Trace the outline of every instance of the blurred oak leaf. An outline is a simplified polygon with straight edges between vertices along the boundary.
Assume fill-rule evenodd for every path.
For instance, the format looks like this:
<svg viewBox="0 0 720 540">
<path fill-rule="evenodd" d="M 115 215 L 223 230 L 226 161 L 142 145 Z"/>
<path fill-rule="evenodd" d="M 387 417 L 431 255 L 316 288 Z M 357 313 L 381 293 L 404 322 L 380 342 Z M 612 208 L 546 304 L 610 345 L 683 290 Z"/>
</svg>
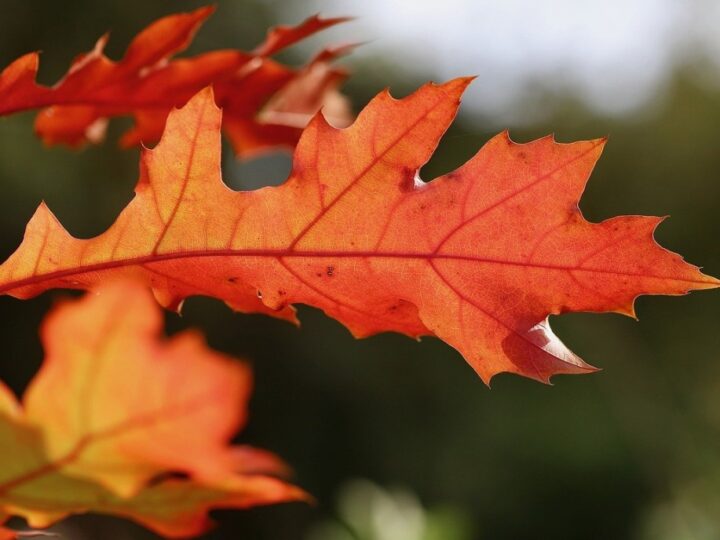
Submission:
<svg viewBox="0 0 720 540">
<path fill-rule="evenodd" d="M 427 162 L 454 116 L 469 78 L 429 85 L 398 101 L 383 91 L 366 107 L 349 129 L 335 129 L 318 114 L 305 130 L 296 148 L 291 176 L 282 186 L 247 192 L 232 192 L 220 179 L 220 129 L 222 120 L 209 89 L 199 94 L 182 109 L 171 113 L 163 138 L 153 150 L 144 150 L 136 195 L 107 232 L 87 241 L 71 237 L 43 203 L 29 222 L 22 245 L 0 268 L 0 292 L 24 299 L 54 287 L 85 289 L 120 275 L 131 276 L 148 284 L 161 304 L 177 310 L 186 296 L 205 295 L 221 299 L 234 309 L 295 320 L 294 303 L 317 306 L 360 337 L 390 330 L 416 336 L 435 335 L 459 350 L 485 382 L 498 372 L 513 372 L 545 382 L 557 373 L 584 373 L 593 370 L 552 334 L 547 316 L 570 311 L 617 312 L 632 316 L 634 299 L 641 294 L 683 294 L 690 290 L 717 287 L 720 283 L 657 244 L 652 235 L 661 218 L 626 215 L 591 224 L 581 214 L 577 203 L 605 140 L 558 144 L 551 137 L 516 145 L 505 132 L 493 138 L 463 166 L 427 184 L 418 178 L 418 169 Z"/>
<path fill-rule="evenodd" d="M 93 511 L 131 518 L 165 536 L 192 536 L 207 530 L 209 508 L 244 508 L 257 505 L 308 499 L 305 493 L 275 477 L 286 472 L 285 466 L 269 453 L 242 446 L 229 446 L 229 440 L 246 421 L 246 408 L 252 383 L 247 366 L 208 349 L 199 335 L 191 332 L 160 340 L 162 313 L 149 292 L 140 285 L 122 281 L 106 284 L 80 300 L 61 304 L 47 317 L 41 331 L 47 357 L 19 404 L 8 388 L 0 384 L 0 514 L 24 516 L 32 527 L 44 528 L 69 514 Z"/>
<path fill-rule="evenodd" d="M 172 59 L 173 55 L 185 49 L 191 42 L 197 29 L 213 11 L 210 6 L 192 12 L 167 16 L 153 23 L 135 37 L 121 60 L 114 62 L 103 54 L 109 35 L 99 38 L 93 50 L 76 58 L 66 75 L 52 87 L 40 86 L 35 82 L 39 60 L 37 52 L 22 56 L 0 73 L 0 116 L 31 109 L 40 109 L 35 124 L 36 133 L 48 144 L 62 143 L 74 146 L 102 141 L 109 117 L 132 115 L 136 124 L 120 139 L 123 146 L 155 143 L 161 135 L 168 112 L 208 85 L 214 85 L 218 104 L 225 109 L 226 132 L 238 156 L 244 157 L 281 147 L 293 147 L 305 125 L 316 112 L 327 105 L 335 123 L 340 126 L 347 125 L 352 117 L 348 101 L 337 89 L 347 76 L 345 71 L 330 65 L 337 56 L 348 51 L 349 47 L 327 48 L 307 65 L 297 69 L 278 63 L 268 57 L 323 29 L 347 20 L 343 18 L 323 19 L 314 15 L 297 26 L 282 26 L 270 30 L 267 39 L 252 52 L 227 49 L 200 54 L 190 58 Z M 275 111 L 278 101 L 283 107 Z"/>
</svg>

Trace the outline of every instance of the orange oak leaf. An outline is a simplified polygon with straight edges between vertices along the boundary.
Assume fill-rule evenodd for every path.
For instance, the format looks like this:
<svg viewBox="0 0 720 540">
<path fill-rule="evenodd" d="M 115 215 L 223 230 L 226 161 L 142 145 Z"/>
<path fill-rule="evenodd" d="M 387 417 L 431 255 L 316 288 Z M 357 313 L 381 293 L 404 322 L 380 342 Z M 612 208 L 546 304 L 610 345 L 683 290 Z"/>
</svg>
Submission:
<svg viewBox="0 0 720 540">
<path fill-rule="evenodd" d="M 19 404 L 9 389 L 0 382 L 0 515 L 20 515 L 33 527 L 44 528 L 69 514 L 91 511 L 129 517 L 167 536 L 197 535 L 208 527 L 207 511 L 214 507 L 238 508 L 295 500 L 307 500 L 307 494 L 275 477 L 288 472 L 284 465 L 269 453 L 243 446 L 229 446 L 228 441 L 244 423 L 251 382 L 247 366 L 208 349 L 196 333 L 186 333 L 161 341 L 162 314 L 151 294 L 139 284 L 124 281 L 105 284 L 81 300 L 62 304 L 47 317 L 41 332 L 47 358 Z"/>
<path fill-rule="evenodd" d="M 351 113 L 347 100 L 337 89 L 346 77 L 346 71 L 331 66 L 333 59 L 347 51 L 348 47 L 331 48 L 322 52 L 305 67 L 295 69 L 269 59 L 271 55 L 325 28 L 347 20 L 343 18 L 323 19 L 314 15 L 296 27 L 283 26 L 271 29 L 266 40 L 252 52 L 233 50 L 217 50 L 190 58 L 170 60 L 172 56 L 189 45 L 202 22 L 211 14 L 214 8 L 206 7 L 193 12 L 167 16 L 150 25 L 133 40 L 122 59 L 115 63 L 103 54 L 109 35 L 101 37 L 92 51 L 77 58 L 64 78 L 52 87 L 39 86 L 35 81 L 39 60 L 38 53 L 26 54 L 0 73 L 0 116 L 24 110 L 43 108 L 36 118 L 35 131 L 48 144 L 65 143 L 73 146 L 103 140 L 108 117 L 132 114 L 136 124 L 120 139 L 123 146 L 156 142 L 161 135 L 169 109 L 183 104 L 199 90 L 211 84 L 215 86 L 217 103 L 225 109 L 226 131 L 237 154 L 245 157 L 278 147 L 292 147 L 311 116 L 327 104 L 335 124 L 341 126 L 349 124 Z"/>
<path fill-rule="evenodd" d="M 170 115 L 164 137 L 154 149 L 144 151 L 136 195 L 108 231 L 90 240 L 73 239 L 43 203 L 30 221 L 20 248 L 0 268 L 0 292 L 25 299 L 53 287 L 84 289 L 118 275 L 130 275 L 150 285 L 161 305 L 177 310 L 187 295 L 206 295 L 222 299 L 235 309 L 295 320 L 292 304 L 303 303 L 321 308 L 360 337 L 391 330 L 412 336 L 435 335 L 459 350 L 485 382 L 498 372 L 515 372 L 544 382 L 556 373 L 582 373 L 594 370 L 564 346 L 549 328 L 548 315 L 572 311 L 616 312 L 632 315 L 634 299 L 641 294 L 683 294 L 690 290 L 717 287 L 720 283 L 656 244 L 652 234 L 661 219 L 629 215 L 591 224 L 580 213 L 577 202 L 605 141 L 599 140 L 558 145 L 551 137 L 516 145 L 505 132 L 493 138 L 464 166 L 427 184 L 418 178 L 418 169 L 427 162 L 454 116 L 469 78 L 429 85 L 398 101 L 385 92 L 376 96 L 349 129 L 333 129 L 320 114 L 309 124 L 297 146 L 290 178 L 280 187 L 233 193 L 220 179 L 220 114 L 208 89 Z"/>
</svg>

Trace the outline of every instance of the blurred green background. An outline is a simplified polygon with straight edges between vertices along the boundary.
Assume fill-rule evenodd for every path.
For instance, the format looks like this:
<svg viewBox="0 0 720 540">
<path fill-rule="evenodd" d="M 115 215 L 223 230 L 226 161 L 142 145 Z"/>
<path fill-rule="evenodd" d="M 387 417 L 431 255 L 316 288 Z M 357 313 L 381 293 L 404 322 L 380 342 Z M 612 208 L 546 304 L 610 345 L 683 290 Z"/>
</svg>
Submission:
<svg viewBox="0 0 720 540">
<path fill-rule="evenodd" d="M 433 338 L 418 342 L 394 334 L 359 340 L 314 309 L 300 307 L 302 329 L 264 317 L 233 314 L 219 302 L 201 298 L 188 300 L 183 317 L 167 314 L 168 332 L 198 326 L 213 347 L 250 360 L 257 376 L 249 424 L 238 439 L 277 452 L 295 468 L 297 483 L 318 497 L 318 506 L 290 504 L 237 512 L 214 512 L 219 525 L 207 538 L 294 540 L 443 540 L 568 539 L 699 540 L 720 538 L 720 296 L 713 291 L 676 298 L 644 297 L 636 303 L 640 322 L 614 315 L 576 314 L 553 318 L 555 331 L 573 350 L 604 371 L 593 375 L 556 378 L 552 387 L 508 375 L 499 376 L 488 390 L 454 350 Z M 231 47 L 252 49 L 272 24 L 296 22 L 312 13 L 360 15 L 359 21 L 311 42 L 370 41 L 345 62 L 354 74 L 345 88 L 357 110 L 386 85 L 401 97 L 426 80 L 476 73 L 480 78 L 468 89 L 467 104 L 421 176 L 428 180 L 465 162 L 492 134 L 508 126 L 517 142 L 554 132 L 560 142 L 609 135 L 610 141 L 580 205 L 588 219 L 597 221 L 618 214 L 672 215 L 656 234 L 659 242 L 719 276 L 720 190 L 720 47 L 695 37 L 720 18 L 710 3 L 645 0 L 632 4 L 608 1 L 613 17 L 603 19 L 584 5 L 555 0 L 536 13 L 537 3 L 514 1 L 517 11 L 494 13 L 491 2 L 443 2 L 315 2 L 219 0 L 218 11 L 202 29 L 189 52 Z M 43 198 L 74 236 L 90 237 L 106 229 L 130 198 L 137 176 L 138 151 L 121 151 L 114 145 L 125 122 L 114 121 L 107 143 L 79 151 L 44 147 L 32 134 L 32 112 L 0 119 L 0 255 L 3 259 L 15 249 L 36 206 Z M 134 33 L 159 16 L 203 5 L 201 1 L 121 0 L 95 1 L 0 0 L 0 67 L 27 51 L 42 50 L 40 81 L 56 82 L 76 54 L 90 49 L 98 35 L 112 29 L 108 55 L 118 59 Z M 49 306 L 69 292 L 55 291 L 29 301 L 0 297 L 0 338 L 4 344 L 0 375 L 20 393 L 43 359 L 36 328 Z M 289 157 L 280 154 L 241 165 L 225 150 L 224 173 L 229 186 L 247 189 L 282 181 L 289 170 Z M 79 516 L 54 528 L 66 539 L 155 538 L 134 524 L 107 517 Z M 482 29 L 491 29 L 523 47 L 511 54 L 495 40 L 483 39 Z M 298 64 L 315 48 L 300 47 L 281 57 Z M 691 7 L 682 18 L 675 13 L 679 3 Z"/>
</svg>

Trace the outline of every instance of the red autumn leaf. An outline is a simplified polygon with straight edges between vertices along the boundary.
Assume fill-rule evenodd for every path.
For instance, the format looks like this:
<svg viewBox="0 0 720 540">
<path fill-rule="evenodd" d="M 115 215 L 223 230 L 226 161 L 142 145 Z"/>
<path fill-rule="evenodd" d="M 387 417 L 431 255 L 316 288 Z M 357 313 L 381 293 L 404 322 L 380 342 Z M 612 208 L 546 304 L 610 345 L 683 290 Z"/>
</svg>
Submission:
<svg viewBox="0 0 720 540">
<path fill-rule="evenodd" d="M 341 127 L 349 123 L 351 116 L 347 99 L 336 90 L 346 77 L 345 71 L 331 66 L 333 60 L 348 47 L 326 49 L 305 67 L 295 69 L 271 60 L 269 56 L 323 29 L 347 20 L 343 18 L 324 19 L 314 16 L 295 27 L 282 26 L 271 30 L 265 42 L 249 53 L 237 50 L 217 50 L 189 58 L 171 60 L 172 56 L 189 45 L 202 22 L 211 14 L 214 8 L 206 7 L 193 12 L 173 15 L 160 19 L 137 35 L 119 62 L 110 61 L 103 53 L 109 35 L 101 37 L 92 51 L 77 58 L 63 79 L 52 87 L 39 86 L 35 81 L 39 60 L 38 53 L 26 54 L 0 73 L 0 116 L 20 111 L 41 108 L 35 123 L 37 134 L 48 144 L 65 143 L 73 146 L 103 140 L 108 117 L 132 115 L 136 124 L 121 139 L 123 147 L 159 140 L 168 113 L 172 108 L 183 104 L 199 90 L 211 84 L 215 86 L 217 103 L 225 109 L 226 131 L 238 156 L 246 156 L 273 148 L 294 146 L 303 128 L 315 112 L 328 104 L 334 122 Z M 283 108 L 276 111 L 279 100 Z"/>
<path fill-rule="evenodd" d="M 308 498 L 302 491 L 273 477 L 288 471 L 272 454 L 242 446 L 229 446 L 228 441 L 244 423 L 251 384 L 249 370 L 243 364 L 208 349 L 198 335 L 189 332 L 161 341 L 162 315 L 151 294 L 137 283 L 115 282 L 99 288 L 96 293 L 55 308 L 41 329 L 47 358 L 19 404 L 9 389 L 0 384 L 0 514 L 25 516 L 31 526 L 43 528 L 72 513 L 91 511 L 129 517 L 167 536 L 187 536 L 201 533 L 208 525 L 207 511 L 212 507 L 239 508 Z M 180 472 L 186 479 L 173 478 Z"/>
<path fill-rule="evenodd" d="M 412 336 L 435 335 L 459 350 L 485 382 L 498 372 L 513 372 L 543 381 L 558 373 L 582 373 L 594 370 L 566 348 L 550 329 L 547 316 L 570 311 L 618 312 L 633 316 L 633 301 L 639 294 L 679 294 L 720 285 L 653 241 L 653 232 L 661 218 L 625 215 L 594 224 L 585 220 L 576 205 L 605 140 L 558 144 L 551 137 L 516 145 L 505 132 L 493 138 L 461 168 L 425 184 L 417 175 L 453 118 L 469 79 L 459 79 L 440 85 L 427 85 L 405 99 L 395 100 L 386 92 L 377 95 L 349 129 L 334 129 L 319 115 L 309 124 L 297 146 L 290 178 L 279 187 L 239 193 L 230 191 L 219 178 L 221 114 L 207 90 L 169 117 L 165 134 L 156 148 L 144 151 L 136 195 L 108 231 L 90 240 L 74 239 L 43 204 L 30 221 L 20 248 L 0 268 L 0 292 L 26 299 L 52 287 L 87 288 L 118 275 L 130 275 L 147 283 L 164 306 L 177 309 L 187 295 L 205 295 L 220 298 L 237 310 L 294 319 L 293 303 L 315 305 L 347 326 L 358 337 L 391 330 Z"/>
</svg>

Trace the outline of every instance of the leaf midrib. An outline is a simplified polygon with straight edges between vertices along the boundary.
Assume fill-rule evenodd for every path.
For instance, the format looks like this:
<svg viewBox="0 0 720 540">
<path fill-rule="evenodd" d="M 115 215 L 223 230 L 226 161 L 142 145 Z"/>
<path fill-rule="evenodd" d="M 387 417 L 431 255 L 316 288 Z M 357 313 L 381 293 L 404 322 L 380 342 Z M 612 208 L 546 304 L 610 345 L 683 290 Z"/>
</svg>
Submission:
<svg viewBox="0 0 720 540">
<path fill-rule="evenodd" d="M 258 257 L 278 259 L 293 258 L 310 258 L 325 259 L 329 258 L 394 259 L 410 259 L 425 261 L 450 260 L 548 270 L 552 271 L 581 272 L 671 280 L 676 282 L 711 285 L 717 283 L 712 278 L 702 279 L 686 279 L 649 273 L 614 270 L 602 268 L 543 263 L 465 255 L 424 252 L 315 250 L 268 249 L 223 249 L 168 252 L 85 265 L 39 274 L 0 285 L 0 294 L 19 288 L 52 280 L 122 267 L 193 258 L 231 257 Z"/>
<path fill-rule="evenodd" d="M 199 409 L 212 403 L 207 397 L 217 394 L 213 391 L 205 393 L 154 411 L 150 411 L 124 420 L 96 432 L 90 432 L 82 435 L 64 455 L 42 464 L 34 469 L 25 472 L 0 484 L 0 498 L 8 496 L 14 489 L 53 473 L 61 471 L 65 467 L 77 462 L 92 444 L 125 435 L 133 431 L 161 423 L 174 421 L 188 414 L 196 414 Z"/>
</svg>

